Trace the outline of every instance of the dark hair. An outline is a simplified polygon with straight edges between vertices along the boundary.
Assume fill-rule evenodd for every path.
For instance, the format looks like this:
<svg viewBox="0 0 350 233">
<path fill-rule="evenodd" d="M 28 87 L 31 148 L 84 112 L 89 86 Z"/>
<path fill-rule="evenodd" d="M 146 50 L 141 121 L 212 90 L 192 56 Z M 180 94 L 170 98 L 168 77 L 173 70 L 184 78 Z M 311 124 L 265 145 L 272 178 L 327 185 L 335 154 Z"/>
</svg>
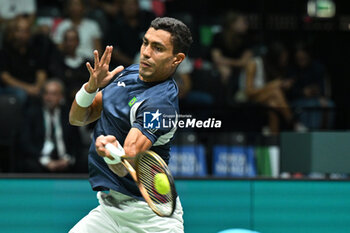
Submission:
<svg viewBox="0 0 350 233">
<path fill-rule="evenodd" d="M 46 87 L 49 83 L 55 83 L 59 85 L 61 89 L 61 93 L 64 94 L 65 92 L 65 85 L 61 79 L 53 77 L 54 78 L 51 78 L 45 81 L 45 82 L 42 88 L 42 91 L 44 91 Z"/>
<path fill-rule="evenodd" d="M 74 27 L 70 27 L 72 28 L 68 28 L 65 32 L 64 30 L 63 38 L 65 42 L 67 38 L 67 34 L 70 32 L 74 32 L 76 35 L 79 42 L 80 40 L 80 38 L 78 30 Z"/>
<path fill-rule="evenodd" d="M 192 43 L 193 42 L 190 30 L 189 29 L 183 22 L 174 18 L 166 17 L 161 17 L 163 18 L 158 17 L 152 21 L 150 27 L 155 28 L 153 29 L 158 30 L 160 29 L 166 31 L 170 33 L 172 37 L 173 49 L 173 53 L 175 54 L 181 52 L 185 54 L 187 54 Z"/>
<path fill-rule="evenodd" d="M 239 19 L 242 17 L 244 17 L 243 14 L 242 14 L 238 12 L 228 11 L 224 16 L 223 18 L 222 27 L 227 30 L 229 30 L 229 29 L 233 23 L 234 23 Z"/>
</svg>

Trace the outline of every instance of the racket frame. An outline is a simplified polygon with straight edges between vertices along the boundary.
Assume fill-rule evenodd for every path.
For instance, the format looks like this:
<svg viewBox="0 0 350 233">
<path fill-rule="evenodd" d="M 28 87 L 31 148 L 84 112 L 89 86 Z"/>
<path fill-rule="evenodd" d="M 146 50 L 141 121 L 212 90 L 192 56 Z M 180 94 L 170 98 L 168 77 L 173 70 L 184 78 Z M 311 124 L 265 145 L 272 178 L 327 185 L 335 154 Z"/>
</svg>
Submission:
<svg viewBox="0 0 350 233">
<path fill-rule="evenodd" d="M 164 217 L 170 217 L 173 213 L 176 207 L 176 199 L 177 195 L 175 187 L 174 180 L 169 170 L 167 165 L 161 157 L 153 151 L 149 150 L 142 152 L 138 153 L 135 157 L 131 157 L 114 153 L 116 149 L 113 149 L 114 145 L 108 143 L 106 146 L 107 149 L 111 154 L 114 158 L 118 156 L 121 160 L 121 162 L 128 171 L 131 176 L 137 185 L 143 197 L 152 210 L 159 216 Z M 175 198 L 172 202 L 172 210 L 170 214 L 165 214 L 160 211 L 155 205 L 143 184 L 140 181 L 139 176 L 139 166 L 140 160 L 142 156 L 147 156 L 147 155 L 153 157 L 162 167 L 169 181 L 171 195 Z M 135 159 L 135 168 L 126 160 L 128 159 Z"/>
</svg>

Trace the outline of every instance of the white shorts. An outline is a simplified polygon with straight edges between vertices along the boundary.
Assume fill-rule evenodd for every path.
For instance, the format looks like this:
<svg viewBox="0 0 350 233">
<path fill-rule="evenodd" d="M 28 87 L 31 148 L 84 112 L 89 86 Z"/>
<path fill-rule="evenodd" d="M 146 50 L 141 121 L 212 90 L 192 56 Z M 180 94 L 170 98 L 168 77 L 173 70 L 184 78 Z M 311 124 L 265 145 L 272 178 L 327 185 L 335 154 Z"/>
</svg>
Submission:
<svg viewBox="0 0 350 233">
<path fill-rule="evenodd" d="M 134 199 L 118 192 L 111 190 L 109 194 L 98 192 L 97 195 L 100 205 L 94 209 L 86 216 L 77 223 L 69 232 L 72 233 L 149 233 L 183 233 L 184 231 L 182 214 L 183 216 L 183 210 L 178 196 L 177 199 L 176 208 L 172 217 L 160 217 L 153 212 L 146 202 Z"/>
</svg>

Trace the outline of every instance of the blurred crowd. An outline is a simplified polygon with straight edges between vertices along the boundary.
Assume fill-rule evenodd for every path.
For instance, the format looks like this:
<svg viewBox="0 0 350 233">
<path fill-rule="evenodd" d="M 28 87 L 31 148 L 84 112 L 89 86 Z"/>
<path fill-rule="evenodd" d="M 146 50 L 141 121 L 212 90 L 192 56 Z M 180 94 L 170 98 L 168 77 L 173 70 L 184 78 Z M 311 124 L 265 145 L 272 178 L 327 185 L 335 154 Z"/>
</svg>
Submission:
<svg viewBox="0 0 350 233">
<path fill-rule="evenodd" d="M 9 168 L 10 161 L 1 162 L 0 171 L 39 172 L 86 172 L 86 152 L 89 145 L 92 126 L 78 128 L 69 125 L 68 120 L 69 107 L 79 89 L 88 79 L 88 72 L 84 64 L 93 59 L 93 49 L 102 53 L 106 45 L 114 45 L 111 66 L 122 65 L 127 66 L 138 62 L 138 54 L 143 35 L 154 18 L 158 16 L 172 16 L 184 21 L 191 28 L 196 44 L 174 76 L 179 88 L 180 107 L 182 111 L 200 117 L 215 117 L 223 120 L 223 131 L 239 131 L 250 130 L 270 135 L 276 135 L 283 130 L 305 131 L 331 129 L 334 125 L 334 103 L 331 98 L 330 79 L 325 66 L 314 56 L 309 44 L 302 41 L 294 41 L 287 46 L 282 41 L 270 41 L 262 45 L 249 29 L 249 21 L 244 14 L 228 10 L 208 27 L 195 23 L 189 12 L 167 12 L 167 1 L 154 0 L 58 0 L 53 1 L 35 0 L 0 0 L 0 88 L 2 124 L 11 125 L 14 131 L 11 150 L 2 148 L 0 154 L 16 154 L 16 164 Z M 14 103 L 19 107 L 20 117 L 4 116 L 12 113 L 4 107 L 13 107 Z M 10 132 L 6 132 L 5 138 L 10 136 Z"/>
</svg>

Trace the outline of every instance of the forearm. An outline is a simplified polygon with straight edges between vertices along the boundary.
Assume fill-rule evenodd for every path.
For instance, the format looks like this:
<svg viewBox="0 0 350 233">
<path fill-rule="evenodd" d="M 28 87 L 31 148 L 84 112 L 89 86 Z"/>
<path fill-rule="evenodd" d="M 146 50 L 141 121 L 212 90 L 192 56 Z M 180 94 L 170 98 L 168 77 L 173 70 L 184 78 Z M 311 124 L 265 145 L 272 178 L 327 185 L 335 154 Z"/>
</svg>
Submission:
<svg viewBox="0 0 350 233">
<path fill-rule="evenodd" d="M 76 102 L 76 100 L 74 100 L 71 107 L 69 115 L 69 121 L 71 125 L 79 126 L 83 126 L 88 124 L 91 113 L 91 106 L 90 106 L 86 108 L 80 107 Z"/>
<path fill-rule="evenodd" d="M 70 124 L 77 126 L 83 126 L 88 124 L 98 119 L 99 118 L 102 111 L 102 94 L 100 91 L 95 97 L 91 105 L 86 107 L 83 107 L 79 105 L 75 99 L 72 104 L 69 115 L 69 120 Z M 85 84 L 84 86 L 85 90 L 89 93 L 93 93 L 88 91 L 87 85 Z"/>
<path fill-rule="evenodd" d="M 38 70 L 36 73 L 36 79 L 35 86 L 39 88 L 40 89 L 41 89 L 46 81 L 47 77 L 47 75 L 46 71 L 42 70 Z"/>
<path fill-rule="evenodd" d="M 10 73 L 6 72 L 2 72 L 1 77 L 2 81 L 7 85 L 9 86 L 18 88 L 22 89 L 26 89 L 31 85 L 27 83 L 19 80 L 15 77 L 13 77 Z"/>
</svg>

